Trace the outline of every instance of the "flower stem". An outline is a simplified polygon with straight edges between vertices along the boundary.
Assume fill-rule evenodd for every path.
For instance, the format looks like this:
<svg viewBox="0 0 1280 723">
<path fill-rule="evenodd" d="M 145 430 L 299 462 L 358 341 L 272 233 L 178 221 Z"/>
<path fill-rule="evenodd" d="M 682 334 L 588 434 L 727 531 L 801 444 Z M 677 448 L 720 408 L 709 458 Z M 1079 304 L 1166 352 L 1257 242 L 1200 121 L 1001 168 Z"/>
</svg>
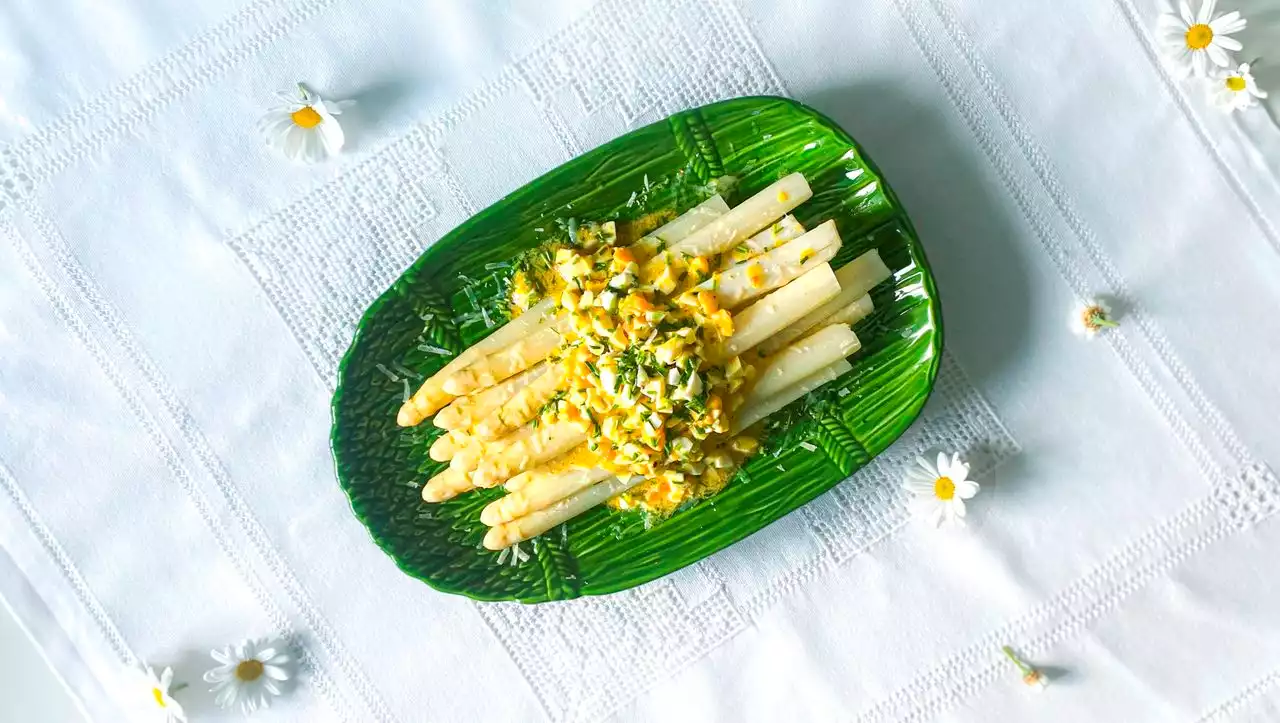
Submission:
<svg viewBox="0 0 1280 723">
<path fill-rule="evenodd" d="M 184 682 L 175 682 L 169 687 L 169 692 L 174 693 L 182 690 L 188 687 L 188 684 Z"/>
<path fill-rule="evenodd" d="M 1025 675 L 1029 675 L 1034 672 L 1033 668 L 1019 658 L 1014 652 L 1011 647 L 1006 645 L 1001 648 L 1006 657 Z"/>
</svg>

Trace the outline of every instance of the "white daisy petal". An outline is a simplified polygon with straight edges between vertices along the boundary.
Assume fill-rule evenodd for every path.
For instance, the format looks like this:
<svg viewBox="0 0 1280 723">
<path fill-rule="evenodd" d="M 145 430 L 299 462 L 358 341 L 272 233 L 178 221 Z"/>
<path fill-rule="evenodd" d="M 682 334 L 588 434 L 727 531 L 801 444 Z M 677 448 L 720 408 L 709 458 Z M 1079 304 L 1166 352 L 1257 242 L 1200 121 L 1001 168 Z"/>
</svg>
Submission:
<svg viewBox="0 0 1280 723">
<path fill-rule="evenodd" d="M 946 476 L 947 472 L 945 471 L 950 468 L 949 460 L 945 452 L 939 452 L 936 461 L 936 469 L 939 477 Z"/>
<path fill-rule="evenodd" d="M 936 467 L 932 465 L 922 457 L 916 456 L 915 461 L 916 465 L 926 473 L 929 479 L 935 479 L 939 476 L 939 472 Z"/>
<path fill-rule="evenodd" d="M 939 475 L 931 471 L 925 470 L 915 466 L 911 466 L 904 472 L 904 481 L 916 481 L 931 484 Z"/>
<path fill-rule="evenodd" d="M 160 683 L 159 687 L 166 692 L 167 692 L 172 682 L 173 676 L 173 672 L 171 668 L 166 667 L 160 677 Z"/>
<path fill-rule="evenodd" d="M 267 647 L 257 650 L 254 655 L 254 658 L 262 662 L 266 662 L 276 655 L 277 650 L 273 647 Z"/>
<path fill-rule="evenodd" d="M 1188 26 L 1193 25 L 1195 21 L 1191 11 L 1189 5 L 1185 0 L 1181 0 L 1179 6 L 1180 16 L 1185 25 Z"/>
<path fill-rule="evenodd" d="M 936 505 L 931 511 L 926 520 L 935 527 L 941 527 L 943 523 L 947 518 L 947 508 L 943 505 Z"/>
<path fill-rule="evenodd" d="M 1244 47 L 1240 42 L 1232 38 L 1224 36 L 1215 37 L 1212 47 L 1219 47 L 1227 51 L 1238 52 Z"/>
<path fill-rule="evenodd" d="M 290 675 L 282 668 L 275 666 L 264 666 L 264 675 L 272 679 L 279 681 L 285 681 L 290 679 Z"/>
<path fill-rule="evenodd" d="M 1215 42 L 1207 47 L 1206 51 L 1211 61 L 1216 65 L 1220 67 L 1227 67 L 1230 63 L 1230 59 L 1227 53 Z"/>
<path fill-rule="evenodd" d="M 345 135 L 343 129 L 332 116 L 323 122 L 318 126 L 319 138 L 323 141 L 325 149 L 329 155 L 335 155 L 340 153 L 345 143 Z"/>
<path fill-rule="evenodd" d="M 1216 0 L 1205 0 L 1201 5 L 1199 13 L 1196 18 L 1196 23 L 1207 24 L 1210 20 L 1216 5 Z"/>
<path fill-rule="evenodd" d="M 327 156 L 327 147 L 322 136 L 316 133 L 309 133 L 305 135 L 305 140 L 302 157 L 305 162 L 310 163 L 317 163 L 323 161 Z"/>
<path fill-rule="evenodd" d="M 977 482 L 969 480 L 965 480 L 956 484 L 956 497 L 965 500 L 973 498 L 978 492 L 980 488 Z"/>
<path fill-rule="evenodd" d="M 237 695 L 237 689 L 233 686 L 226 686 L 218 691 L 215 697 L 215 703 L 220 707 L 224 708 L 234 701 Z"/>
<path fill-rule="evenodd" d="M 931 481 L 921 481 L 911 481 L 903 485 L 903 488 L 914 495 L 921 497 L 933 495 L 934 483 Z"/>
<path fill-rule="evenodd" d="M 278 696 L 282 694 L 282 689 L 277 685 L 275 681 L 269 680 L 263 681 L 263 688 L 273 695 Z M 270 700 L 264 697 L 264 705 L 269 705 Z"/>
<path fill-rule="evenodd" d="M 1200 77 L 1204 77 L 1207 72 L 1207 53 L 1203 52 L 1194 52 L 1191 57 L 1192 63 L 1192 71 L 1195 76 Z"/>
<path fill-rule="evenodd" d="M 210 670 L 204 673 L 203 678 L 207 683 L 218 683 L 228 680 L 232 675 L 232 669 L 227 666 L 222 666 Z"/>
<path fill-rule="evenodd" d="M 967 511 L 964 501 L 958 497 L 955 497 L 949 502 L 950 510 L 953 515 L 958 518 L 965 518 Z"/>
<path fill-rule="evenodd" d="M 1208 24 L 1215 34 L 1215 36 L 1237 32 L 1247 26 L 1247 20 L 1244 19 L 1239 11 L 1232 11 L 1212 20 Z"/>
</svg>

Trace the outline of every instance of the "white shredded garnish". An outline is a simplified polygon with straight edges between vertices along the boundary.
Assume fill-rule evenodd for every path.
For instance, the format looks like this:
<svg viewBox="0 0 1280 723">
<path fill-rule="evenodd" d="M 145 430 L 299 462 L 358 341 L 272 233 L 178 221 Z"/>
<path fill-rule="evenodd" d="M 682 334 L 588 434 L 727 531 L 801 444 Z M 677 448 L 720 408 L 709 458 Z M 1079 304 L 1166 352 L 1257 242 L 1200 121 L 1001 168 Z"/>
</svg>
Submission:
<svg viewBox="0 0 1280 723">
<path fill-rule="evenodd" d="M 389 370 L 385 365 L 379 363 L 376 364 L 376 368 L 393 383 L 400 381 L 400 378 Z"/>
<path fill-rule="evenodd" d="M 392 366 L 397 373 L 407 378 L 422 379 L 423 376 L 409 369 L 403 365 L 397 362 L 393 362 Z"/>
<path fill-rule="evenodd" d="M 430 322 L 435 318 L 435 314 L 429 312 L 418 315 L 423 322 Z"/>
<path fill-rule="evenodd" d="M 847 388 L 842 388 L 838 390 L 837 395 L 842 398 L 848 396 L 851 392 L 851 390 Z"/>
<path fill-rule="evenodd" d="M 488 313 L 486 308 L 482 306 L 480 310 L 483 319 L 485 324 L 486 328 L 492 328 L 494 324 Z"/>
<path fill-rule="evenodd" d="M 511 263 L 507 262 L 489 262 L 484 265 L 485 270 L 491 270 L 489 271 L 505 269 L 511 267 Z"/>
<path fill-rule="evenodd" d="M 421 485 L 421 482 L 416 480 L 409 480 L 404 484 L 408 487 L 415 489 L 419 489 Z"/>
<path fill-rule="evenodd" d="M 521 549 L 519 543 L 517 543 L 510 548 L 507 548 L 512 551 L 511 566 L 516 567 L 529 559 L 529 555 Z"/>
<path fill-rule="evenodd" d="M 817 447 L 811 443 L 806 441 L 804 442 L 800 442 L 798 446 L 803 449 L 810 452 L 816 451 Z"/>
<path fill-rule="evenodd" d="M 408 379 L 402 379 L 403 389 L 402 402 L 406 403 L 409 402 L 412 397 L 411 388 Z"/>
<path fill-rule="evenodd" d="M 638 199 L 638 192 L 633 191 L 626 203 L 626 207 L 630 207 L 634 206 Z"/>
<path fill-rule="evenodd" d="M 786 470 L 784 466 L 780 464 L 775 465 L 775 467 L 780 471 L 785 472 Z"/>
<path fill-rule="evenodd" d="M 646 194 L 650 189 L 650 182 L 647 173 L 643 177 L 643 187 Z"/>
<path fill-rule="evenodd" d="M 420 344 L 417 348 L 424 352 L 444 356 L 448 356 L 452 354 L 450 351 L 441 347 L 430 344 Z"/>
<path fill-rule="evenodd" d="M 501 550 L 497 559 L 496 564 L 500 565 L 504 564 L 510 555 L 512 549 L 508 547 Z"/>
</svg>

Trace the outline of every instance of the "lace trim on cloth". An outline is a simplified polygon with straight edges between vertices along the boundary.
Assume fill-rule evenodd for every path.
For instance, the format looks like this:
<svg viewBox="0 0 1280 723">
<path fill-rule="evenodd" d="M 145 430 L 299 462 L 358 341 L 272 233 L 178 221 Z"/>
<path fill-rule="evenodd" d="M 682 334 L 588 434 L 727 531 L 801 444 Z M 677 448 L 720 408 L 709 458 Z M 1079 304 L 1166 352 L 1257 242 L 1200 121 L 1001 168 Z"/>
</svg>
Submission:
<svg viewBox="0 0 1280 723">
<path fill-rule="evenodd" d="M 339 713 L 352 720 L 347 703 L 336 695 L 332 683 L 310 654 L 316 648 L 323 650 L 365 696 L 370 709 L 381 710 L 379 720 L 392 719 L 367 681 L 353 663 L 314 606 L 250 510 L 206 440 L 159 371 L 134 340 L 113 306 L 105 299 L 72 254 L 50 219 L 26 198 L 18 198 L 23 211 L 76 289 L 79 297 L 123 349 L 131 364 L 141 370 L 153 392 L 159 395 L 171 422 L 182 434 L 183 444 L 197 454 L 207 474 L 214 480 L 254 548 L 300 610 L 317 645 L 303 645 L 301 637 L 241 553 L 241 547 L 228 534 L 204 493 L 182 462 L 177 447 L 116 364 L 22 237 L 9 226 L 5 234 L 55 311 L 91 355 L 159 452 L 174 479 L 190 498 L 212 536 L 271 621 L 277 635 L 290 642 L 316 691 Z M 53 558 L 70 581 L 80 575 L 69 559 Z"/>
<path fill-rule="evenodd" d="M 89 587 L 69 556 L 41 519 L 3 461 L 0 459 L 0 486 L 20 513 L 27 526 L 37 538 L 48 556 L 63 574 L 80 604 L 97 625 L 100 632 L 122 664 L 129 665 L 135 664 L 138 660 L 136 655 Z"/>
</svg>

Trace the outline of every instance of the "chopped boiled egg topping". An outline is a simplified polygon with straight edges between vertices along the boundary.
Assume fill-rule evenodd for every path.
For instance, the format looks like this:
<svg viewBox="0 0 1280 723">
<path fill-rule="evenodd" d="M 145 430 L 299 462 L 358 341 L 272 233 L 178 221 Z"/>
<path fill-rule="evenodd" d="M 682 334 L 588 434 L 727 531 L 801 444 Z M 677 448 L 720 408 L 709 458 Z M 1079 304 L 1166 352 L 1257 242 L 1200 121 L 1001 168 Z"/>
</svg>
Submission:
<svg viewBox="0 0 1280 723">
<path fill-rule="evenodd" d="M 695 286 L 716 278 L 720 259 L 684 255 L 667 249 L 643 267 L 632 249 L 621 246 L 610 222 L 585 235 L 580 229 L 575 244 L 554 251 L 555 283 L 547 285 L 562 312 L 561 344 L 550 360 L 565 364 L 566 384 L 541 410 L 537 423 L 579 422 L 588 432 L 587 448 L 599 458 L 597 464 L 618 474 L 642 475 L 651 479 L 615 501 L 618 506 L 641 506 L 655 510 L 670 510 L 686 499 L 702 496 L 700 485 L 723 486 L 734 464 L 729 454 L 739 452 L 725 437 L 730 428 L 729 414 L 754 371 L 737 357 L 709 362 L 710 351 L 734 332 L 732 316 L 718 304 L 715 292 Z M 513 284 L 513 295 L 523 288 L 518 281 Z"/>
</svg>

